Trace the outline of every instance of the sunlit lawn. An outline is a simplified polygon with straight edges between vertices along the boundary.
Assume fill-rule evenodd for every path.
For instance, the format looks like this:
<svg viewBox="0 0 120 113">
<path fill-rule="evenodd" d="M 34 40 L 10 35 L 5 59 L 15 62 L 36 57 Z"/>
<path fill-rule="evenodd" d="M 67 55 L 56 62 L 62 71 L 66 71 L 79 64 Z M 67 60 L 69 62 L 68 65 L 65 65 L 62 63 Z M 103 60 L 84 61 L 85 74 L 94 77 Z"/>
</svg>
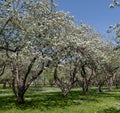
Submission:
<svg viewBox="0 0 120 113">
<path fill-rule="evenodd" d="M 114 90 L 110 92 L 106 89 L 105 88 L 105 92 L 101 94 L 94 88 L 91 89 L 89 94 L 85 95 L 83 95 L 80 89 L 78 89 L 71 91 L 67 97 L 68 98 L 64 98 L 58 88 L 52 88 L 48 87 L 44 88 L 38 87 L 37 88 L 31 87 L 25 96 L 25 104 L 23 105 L 18 105 L 14 96 L 11 89 L 0 89 L 0 113 L 120 113 L 120 89 L 114 89 Z"/>
</svg>

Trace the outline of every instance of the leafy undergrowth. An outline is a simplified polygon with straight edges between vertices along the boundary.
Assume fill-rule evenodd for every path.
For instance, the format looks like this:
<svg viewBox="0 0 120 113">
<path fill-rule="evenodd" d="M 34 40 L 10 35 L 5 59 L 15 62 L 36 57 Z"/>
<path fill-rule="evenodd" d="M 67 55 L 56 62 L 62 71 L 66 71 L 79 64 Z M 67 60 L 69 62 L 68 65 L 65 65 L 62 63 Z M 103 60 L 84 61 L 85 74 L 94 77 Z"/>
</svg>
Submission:
<svg viewBox="0 0 120 113">
<path fill-rule="evenodd" d="M 16 103 L 16 99 L 12 93 L 11 89 L 4 89 L 6 90 L 0 89 L 0 113 L 120 113 L 120 89 L 112 89 L 114 90 L 110 92 L 106 89 L 105 88 L 104 93 L 100 93 L 95 89 L 97 88 L 92 88 L 88 94 L 86 95 L 85 95 L 78 89 L 71 91 L 66 98 L 63 97 L 59 89 L 57 88 L 49 88 L 51 87 L 43 88 L 37 88 L 31 87 L 25 96 L 25 102 L 23 105 L 19 105 Z"/>
</svg>

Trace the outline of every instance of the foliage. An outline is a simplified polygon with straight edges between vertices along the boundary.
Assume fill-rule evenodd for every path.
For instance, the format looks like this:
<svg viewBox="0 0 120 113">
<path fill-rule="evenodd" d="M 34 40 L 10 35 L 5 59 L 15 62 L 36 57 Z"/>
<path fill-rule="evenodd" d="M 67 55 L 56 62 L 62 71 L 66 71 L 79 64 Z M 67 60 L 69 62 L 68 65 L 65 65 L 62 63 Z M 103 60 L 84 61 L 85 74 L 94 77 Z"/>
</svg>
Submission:
<svg viewBox="0 0 120 113">
<path fill-rule="evenodd" d="M 109 28 L 108 32 L 110 32 L 114 30 L 116 34 L 116 41 L 118 45 L 117 49 L 118 47 L 119 49 L 120 39 L 120 24 L 118 23 L 117 23 L 114 25 L 109 26 Z M 118 6 L 119 8 L 120 4 L 120 1 L 116 0 L 113 0 L 113 4 L 112 2 L 109 7 L 112 8 L 117 7 Z"/>
<path fill-rule="evenodd" d="M 61 89 L 63 93 L 67 94 L 73 88 L 74 84 L 78 81 L 82 81 L 82 88 L 88 87 L 92 81 L 96 81 L 95 78 L 104 80 L 104 78 L 110 77 L 117 73 L 118 73 L 119 65 L 120 61 L 118 51 L 113 51 L 114 49 L 113 45 L 109 45 L 109 44 L 102 41 L 102 36 L 96 32 L 93 28 L 88 25 L 84 24 L 77 26 L 74 22 L 74 18 L 69 15 L 69 14 L 62 11 L 56 11 L 54 2 L 51 0 L 51 2 L 48 0 L 11 0 L 7 1 L 3 0 L 4 1 L 0 1 L 1 12 L 0 13 L 0 54 L 0 68 L 3 75 L 4 66 L 3 64 L 7 65 L 6 69 L 7 71 L 11 70 L 12 77 L 8 76 L 8 77 L 12 78 L 12 88 L 15 94 L 18 99 L 18 102 L 23 103 L 24 99 L 24 95 L 30 86 L 36 79 L 41 78 L 48 78 L 49 82 L 54 81 Z M 114 1 L 114 4 L 117 5 L 116 1 Z"/>
</svg>

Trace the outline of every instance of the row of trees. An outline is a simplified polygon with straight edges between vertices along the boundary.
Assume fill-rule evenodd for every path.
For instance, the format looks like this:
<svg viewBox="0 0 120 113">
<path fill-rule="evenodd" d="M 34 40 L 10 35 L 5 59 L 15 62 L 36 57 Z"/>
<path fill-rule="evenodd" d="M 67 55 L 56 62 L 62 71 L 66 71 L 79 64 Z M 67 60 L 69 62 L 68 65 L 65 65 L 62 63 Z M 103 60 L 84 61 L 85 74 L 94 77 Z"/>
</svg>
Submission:
<svg viewBox="0 0 120 113">
<path fill-rule="evenodd" d="M 31 84 L 37 79 L 45 73 L 47 73 L 47 78 L 53 79 L 56 84 L 62 91 L 64 96 L 66 96 L 74 86 L 78 83 L 82 88 L 84 93 L 86 94 L 90 85 L 95 85 L 99 86 L 99 90 L 102 91 L 101 87 L 107 81 L 109 87 L 111 88 L 113 80 L 119 80 L 119 68 L 120 60 L 119 53 L 118 49 L 114 49 L 114 46 L 108 43 L 102 41 L 102 36 L 95 31 L 94 29 L 87 25 L 83 24 L 76 26 L 74 22 L 74 18 L 70 16 L 66 13 L 62 11 L 55 11 L 56 7 L 54 1 L 42 0 L 12 0 L 6 1 L 4 0 L 0 2 L 1 11 L 0 14 L 0 73 L 1 79 L 4 76 L 3 73 L 9 73 L 5 76 L 11 81 L 11 86 L 16 97 L 18 102 L 22 104 L 24 101 L 24 95 Z"/>
</svg>

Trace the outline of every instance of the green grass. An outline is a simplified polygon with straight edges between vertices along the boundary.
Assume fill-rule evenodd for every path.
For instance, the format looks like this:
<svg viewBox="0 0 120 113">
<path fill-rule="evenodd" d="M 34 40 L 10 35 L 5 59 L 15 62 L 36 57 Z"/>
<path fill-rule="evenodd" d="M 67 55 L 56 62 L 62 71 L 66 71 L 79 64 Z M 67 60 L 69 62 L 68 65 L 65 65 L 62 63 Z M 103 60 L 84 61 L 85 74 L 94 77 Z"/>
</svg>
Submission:
<svg viewBox="0 0 120 113">
<path fill-rule="evenodd" d="M 100 93 L 95 89 L 97 88 L 92 88 L 89 93 L 90 94 L 84 95 L 83 94 L 80 89 L 76 89 L 71 91 L 67 97 L 68 98 L 64 98 L 58 88 L 52 88 L 48 87 L 44 88 L 38 87 L 37 88 L 31 87 L 27 92 L 27 93 L 25 96 L 25 104 L 23 105 L 19 105 L 16 103 L 16 99 L 12 93 L 12 90 L 10 89 L 4 89 L 6 90 L 0 89 L 0 113 L 120 113 L 120 89 L 115 89 L 114 87 L 113 91 L 110 92 L 106 89 L 103 90 L 105 91 L 104 93 Z"/>
</svg>

